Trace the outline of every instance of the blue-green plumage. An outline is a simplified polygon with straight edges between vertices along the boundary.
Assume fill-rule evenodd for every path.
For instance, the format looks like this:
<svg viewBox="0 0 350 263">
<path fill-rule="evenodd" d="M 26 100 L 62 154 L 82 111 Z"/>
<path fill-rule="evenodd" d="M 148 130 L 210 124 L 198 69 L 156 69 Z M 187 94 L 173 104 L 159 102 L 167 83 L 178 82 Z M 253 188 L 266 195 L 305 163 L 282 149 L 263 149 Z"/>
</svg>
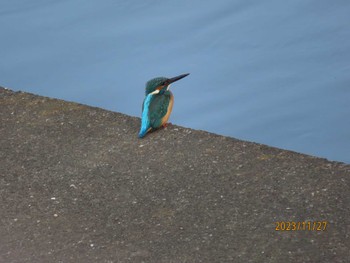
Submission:
<svg viewBox="0 0 350 263">
<path fill-rule="evenodd" d="M 149 131 L 157 129 L 165 125 L 169 118 L 170 114 L 172 110 L 173 102 L 173 96 L 169 89 L 170 84 L 180 79 L 185 77 L 190 74 L 183 74 L 173 78 L 158 77 L 151 80 L 146 83 L 146 88 L 145 90 L 146 96 L 143 103 L 142 110 L 141 128 L 139 134 L 140 138 L 144 137 Z"/>
</svg>

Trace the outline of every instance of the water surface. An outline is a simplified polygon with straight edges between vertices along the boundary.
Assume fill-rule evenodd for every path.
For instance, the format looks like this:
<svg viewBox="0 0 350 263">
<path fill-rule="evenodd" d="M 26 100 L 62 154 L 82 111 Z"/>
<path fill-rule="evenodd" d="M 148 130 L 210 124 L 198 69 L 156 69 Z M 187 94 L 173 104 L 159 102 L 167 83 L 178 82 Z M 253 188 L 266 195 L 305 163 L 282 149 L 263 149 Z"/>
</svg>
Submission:
<svg viewBox="0 0 350 263">
<path fill-rule="evenodd" d="M 172 123 L 309 154 L 350 163 L 350 62 L 350 1 L 340 1 L 297 0 L 291 1 L 234 1 L 230 0 L 208 1 L 162 1 L 158 0 L 132 1 L 70 1 L 17 0 L 0 2 L 0 85 L 10 88 L 87 104 L 140 117 L 145 82 L 152 77 L 163 76 L 170 77 L 189 72 L 190 76 L 171 86 L 176 99 L 171 119 Z M 136 140 L 138 131 L 134 131 Z"/>
</svg>

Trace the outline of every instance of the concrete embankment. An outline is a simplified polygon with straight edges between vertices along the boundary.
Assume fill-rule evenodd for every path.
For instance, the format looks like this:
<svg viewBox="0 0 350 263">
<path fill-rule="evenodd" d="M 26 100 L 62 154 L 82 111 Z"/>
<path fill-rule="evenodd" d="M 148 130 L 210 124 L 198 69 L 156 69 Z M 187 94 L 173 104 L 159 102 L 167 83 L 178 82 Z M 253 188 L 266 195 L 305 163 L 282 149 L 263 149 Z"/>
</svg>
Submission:
<svg viewBox="0 0 350 263">
<path fill-rule="evenodd" d="M 137 139 L 140 122 L 139 118 L 78 104 L 0 88 L 0 262 L 212 262 L 348 262 L 350 255 L 350 166 L 293 152 L 173 125 L 148 135 L 143 139 Z"/>
</svg>

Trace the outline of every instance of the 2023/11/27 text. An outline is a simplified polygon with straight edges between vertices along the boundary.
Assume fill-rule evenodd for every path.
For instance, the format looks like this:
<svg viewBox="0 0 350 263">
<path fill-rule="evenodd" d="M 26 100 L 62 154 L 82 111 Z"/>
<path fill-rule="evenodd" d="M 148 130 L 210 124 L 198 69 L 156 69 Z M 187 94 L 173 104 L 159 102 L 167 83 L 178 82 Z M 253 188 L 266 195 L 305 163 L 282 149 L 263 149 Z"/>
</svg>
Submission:
<svg viewBox="0 0 350 263">
<path fill-rule="evenodd" d="M 292 221 L 279 221 L 275 222 L 275 230 L 278 231 L 325 231 L 328 225 L 328 221 L 298 221 L 300 222 Z"/>
</svg>

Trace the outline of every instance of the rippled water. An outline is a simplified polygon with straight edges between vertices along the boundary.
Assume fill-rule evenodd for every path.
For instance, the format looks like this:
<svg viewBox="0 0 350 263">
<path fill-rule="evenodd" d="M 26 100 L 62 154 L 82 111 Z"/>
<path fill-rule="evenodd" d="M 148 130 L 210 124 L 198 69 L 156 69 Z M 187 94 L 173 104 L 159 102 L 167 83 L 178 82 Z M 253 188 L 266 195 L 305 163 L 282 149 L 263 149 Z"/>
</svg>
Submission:
<svg viewBox="0 0 350 263">
<path fill-rule="evenodd" d="M 8 0 L 0 2 L 0 85 L 34 93 L 92 105 L 140 117 L 145 82 L 152 77 L 161 76 L 171 77 L 183 73 L 191 72 L 190 76 L 171 86 L 176 98 L 171 122 L 176 124 L 288 149 L 350 163 L 350 1 L 295 0 L 286 2 L 277 0 L 263 1 L 162 1 L 158 0 L 132 1 L 88 1 Z M 136 140 L 138 131 L 134 131 Z"/>
</svg>

